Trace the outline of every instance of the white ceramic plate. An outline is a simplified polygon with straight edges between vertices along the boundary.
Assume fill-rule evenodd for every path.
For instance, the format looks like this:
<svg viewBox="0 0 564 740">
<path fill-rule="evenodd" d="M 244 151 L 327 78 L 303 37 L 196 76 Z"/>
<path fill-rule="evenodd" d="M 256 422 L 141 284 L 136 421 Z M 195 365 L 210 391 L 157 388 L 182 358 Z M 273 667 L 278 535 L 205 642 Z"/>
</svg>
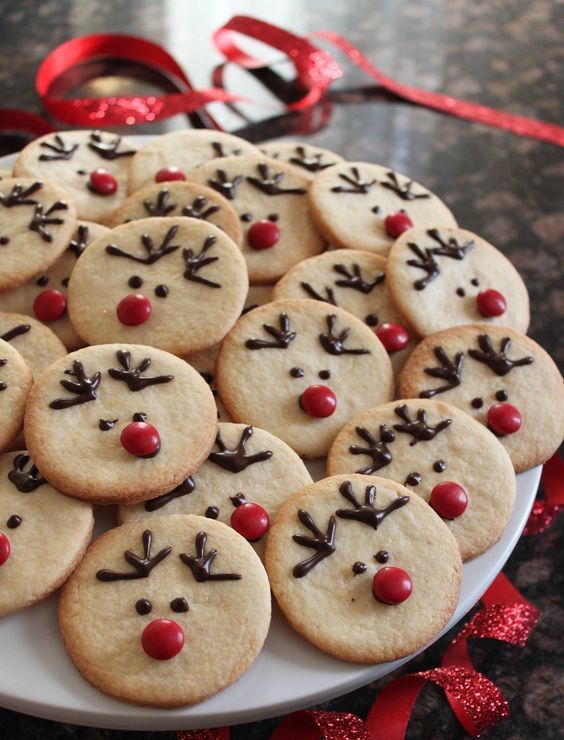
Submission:
<svg viewBox="0 0 564 740">
<path fill-rule="evenodd" d="M 55 595 L 33 607 L 0 620 L 0 704 L 6 708 L 58 721 L 107 728 L 135 730 L 170 730 L 220 726 L 253 721 L 302 709 L 343 694 L 384 676 L 410 660 L 411 656 L 395 662 L 369 666 L 347 663 L 326 655 L 305 641 L 292 630 L 275 607 L 271 629 L 264 647 L 254 665 L 238 682 L 205 702 L 189 708 L 170 710 L 136 707 L 107 697 L 89 685 L 74 667 L 64 648 L 56 618 L 57 596 Z M 518 476 L 516 504 L 506 532 L 500 541 L 486 553 L 465 565 L 459 603 L 454 615 L 442 634 L 458 622 L 477 601 L 506 562 L 522 532 L 538 488 L 541 470 L 540 466 Z M 105 509 L 97 517 L 98 530 L 102 531 L 113 524 L 109 511 Z M 323 463 L 315 462 L 308 465 L 315 480 L 324 476 Z M 15 156 L 0 158 L 0 168 L 11 168 Z M 131 137 L 141 144 L 149 137 Z"/>
</svg>

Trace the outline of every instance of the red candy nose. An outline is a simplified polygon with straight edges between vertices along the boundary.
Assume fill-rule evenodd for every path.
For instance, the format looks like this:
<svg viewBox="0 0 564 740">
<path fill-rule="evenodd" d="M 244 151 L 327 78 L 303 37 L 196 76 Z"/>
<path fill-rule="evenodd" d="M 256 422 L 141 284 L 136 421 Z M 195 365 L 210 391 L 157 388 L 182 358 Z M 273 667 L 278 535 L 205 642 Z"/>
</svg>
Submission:
<svg viewBox="0 0 564 740">
<path fill-rule="evenodd" d="M 141 636 L 141 644 L 146 654 L 150 657 L 156 660 L 168 660 L 174 657 L 182 650 L 184 643 L 184 632 L 181 626 L 174 621 L 163 619 L 159 619 L 153 621 L 146 626 Z"/>
<path fill-rule="evenodd" d="M 158 170 L 155 176 L 155 182 L 158 183 L 169 181 L 182 181 L 186 180 L 186 176 L 182 170 L 176 166 L 170 166 Z"/>
<path fill-rule="evenodd" d="M 521 426 L 522 420 L 520 412 L 516 407 L 508 403 L 498 403 L 491 406 L 487 413 L 487 424 L 491 431 L 500 436 L 504 436 L 517 432 Z"/>
<path fill-rule="evenodd" d="M 261 220 L 252 224 L 248 231 L 247 235 L 248 241 L 251 247 L 257 250 L 263 250 L 271 248 L 278 243 L 281 235 L 281 231 L 277 224 L 269 220 Z"/>
<path fill-rule="evenodd" d="M 382 323 L 376 331 L 376 335 L 382 343 L 389 354 L 403 350 L 408 345 L 410 338 L 409 334 L 405 328 L 401 325 L 393 323 Z"/>
<path fill-rule="evenodd" d="M 230 519 L 231 526 L 241 535 L 251 542 L 257 541 L 268 531 L 270 524 L 269 516 L 266 510 L 257 503 L 248 502 L 238 506 L 233 512 Z"/>
<path fill-rule="evenodd" d="M 132 422 L 123 429 L 120 436 L 120 441 L 123 448 L 128 452 L 138 457 L 149 458 L 155 456 L 160 449 L 160 437 L 157 429 L 151 424 L 144 422 Z"/>
<path fill-rule="evenodd" d="M 89 185 L 91 190 L 101 195 L 105 195 L 105 196 L 114 194 L 118 188 L 118 183 L 114 176 L 107 170 L 103 168 L 100 168 L 90 173 Z"/>
<path fill-rule="evenodd" d="M 8 537 L 4 533 L 0 533 L 0 567 L 8 560 L 11 550 L 10 541 Z"/>
<path fill-rule="evenodd" d="M 322 385 L 312 385 L 307 388 L 300 397 L 300 406 L 309 415 L 316 418 L 325 418 L 331 416 L 336 409 L 337 403 L 337 399 L 334 393 L 329 387 Z"/>
<path fill-rule="evenodd" d="M 410 576 L 405 570 L 395 567 L 385 567 L 378 571 L 373 578 L 373 584 L 372 588 L 374 597 L 380 602 L 391 605 L 397 605 L 408 599 L 412 592 L 413 584 Z"/>
<path fill-rule="evenodd" d="M 468 498 L 465 489 L 457 483 L 450 481 L 443 481 L 432 488 L 430 503 L 439 516 L 445 519 L 452 520 L 463 514 L 467 507 L 468 503 Z"/>
<path fill-rule="evenodd" d="M 496 317 L 501 315 L 506 311 L 507 305 L 505 297 L 499 292 L 493 289 L 489 289 L 478 293 L 476 298 L 478 310 L 485 317 Z"/>
<path fill-rule="evenodd" d="M 413 223 L 405 211 L 400 211 L 387 216 L 384 222 L 384 226 L 388 235 L 393 238 L 397 238 L 406 231 L 413 228 Z"/>
<path fill-rule="evenodd" d="M 145 296 L 138 294 L 133 294 L 124 297 L 117 305 L 116 313 L 119 321 L 126 326 L 135 326 L 143 324 L 150 317 L 152 309 L 150 300 Z"/>
<path fill-rule="evenodd" d="M 62 292 L 55 290 L 45 290 L 38 294 L 33 303 L 33 309 L 36 316 L 39 320 L 47 322 L 55 321 L 63 316 L 66 310 L 66 298 Z"/>
</svg>

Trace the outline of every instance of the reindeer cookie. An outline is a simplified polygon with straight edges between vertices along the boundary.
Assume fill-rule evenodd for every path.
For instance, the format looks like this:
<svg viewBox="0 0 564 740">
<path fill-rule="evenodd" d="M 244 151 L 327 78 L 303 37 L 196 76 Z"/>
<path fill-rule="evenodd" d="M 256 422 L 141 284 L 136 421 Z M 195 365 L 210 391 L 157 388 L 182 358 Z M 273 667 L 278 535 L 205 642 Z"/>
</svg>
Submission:
<svg viewBox="0 0 564 740">
<path fill-rule="evenodd" d="M 242 138 L 226 133 L 213 130 L 185 130 L 174 132 L 157 137 L 141 148 L 132 160 L 129 172 L 129 192 L 133 193 L 156 182 L 185 181 L 194 169 L 207 161 L 228 156 L 239 156 L 249 154 L 259 154 L 259 149 Z"/>
<path fill-rule="evenodd" d="M 263 551 L 271 521 L 283 503 L 295 492 L 312 482 L 311 476 L 297 454 L 282 441 L 264 430 L 242 424 L 220 423 L 215 444 L 208 458 L 189 479 L 168 494 L 132 507 L 121 507 L 119 513 L 120 521 L 127 521 L 152 515 L 195 514 L 230 524 L 237 532 L 256 545 L 259 552 Z"/>
<path fill-rule="evenodd" d="M 19 177 L 30 177 L 60 184 L 75 203 L 79 219 L 101 222 L 127 198 L 127 175 L 130 161 L 136 151 L 131 142 L 115 134 L 96 130 L 74 130 L 48 134 L 34 140 L 19 153 L 14 166 L 14 176 Z"/>
<path fill-rule="evenodd" d="M 325 170 L 315 177 L 310 190 L 310 199 L 313 216 L 319 228 L 327 239 L 337 247 L 358 249 L 385 255 L 397 237 L 415 226 L 440 227 L 456 227 L 454 216 L 438 197 L 408 177 L 383 166 L 364 162 L 343 162 Z"/>
<path fill-rule="evenodd" d="M 40 474 L 27 452 L 19 451 L 0 455 L 0 617 L 28 606 L 46 597 L 62 584 L 79 562 L 90 540 L 93 526 L 92 507 L 87 503 L 74 500 L 57 492 Z"/>
<path fill-rule="evenodd" d="M 437 398 L 459 408 L 485 425 L 497 436 L 509 454 L 517 473 L 546 461 L 560 445 L 564 432 L 564 391 L 559 371 L 547 353 L 533 340 L 507 327 L 475 324 L 451 328 L 429 336 L 418 345 L 404 367 L 399 380 L 399 396 L 406 398 Z"/>
<path fill-rule="evenodd" d="M 265 563 L 273 593 L 286 618 L 299 633 L 322 650 L 342 659 L 363 663 L 377 663 L 399 659 L 424 646 L 447 624 L 457 604 L 462 568 L 457 544 L 447 526 L 424 501 L 396 482 L 380 478 L 351 474 L 326 478 L 297 493 L 284 505 L 272 525 L 265 556 Z"/>
<path fill-rule="evenodd" d="M 301 142 L 281 141 L 273 141 L 261 145 L 261 151 L 269 157 L 293 166 L 305 176 L 312 180 L 317 173 L 333 165 L 344 161 L 343 157 L 329 150 Z"/>
<path fill-rule="evenodd" d="M 0 273 L 0 292 L 20 285 L 52 265 L 64 251 L 76 226 L 76 211 L 74 205 L 69 201 L 67 193 L 54 185 L 24 178 L 7 178 L 0 181 L 0 253 L 2 261 L 2 269 Z"/>
<path fill-rule="evenodd" d="M 238 680 L 252 664 L 262 648 L 270 624 L 271 604 L 269 584 L 262 564 L 250 545 L 232 529 L 218 522 L 196 516 L 166 516 L 130 522 L 109 531 L 93 543 L 82 562 L 63 589 L 59 606 L 59 622 L 65 645 L 75 665 L 90 683 L 111 696 L 139 704 L 160 707 L 174 707 L 200 702 Z"/>
<path fill-rule="evenodd" d="M 178 181 L 159 183 L 145 187 L 131 195 L 110 217 L 106 223 L 112 228 L 131 221 L 153 217 L 175 217 L 184 216 L 204 220 L 215 225 L 227 234 L 238 246 L 242 242 L 242 230 L 238 216 L 225 198 L 210 188 L 192 183 Z"/>
<path fill-rule="evenodd" d="M 117 341 L 137 342 L 152 345 L 182 356 L 210 347 L 219 342 L 232 326 L 240 315 L 248 288 L 248 280 L 244 259 L 235 243 L 217 227 L 204 221 L 190 218 L 148 218 L 121 225 L 92 244 L 76 265 L 69 284 L 69 312 L 74 328 L 90 344 Z"/>
<path fill-rule="evenodd" d="M 28 400 L 25 422 L 25 435 L 32 457 L 43 474 L 57 489 L 70 496 L 98 503 L 136 503 L 166 493 L 184 480 L 206 459 L 216 436 L 217 414 L 211 391 L 199 374 L 181 359 L 155 348 L 139 345 L 115 344 L 87 347 L 58 360 L 36 381 Z"/>
<path fill-rule="evenodd" d="M 66 350 L 63 344 L 51 330 L 31 317 L 15 313 L 0 313 L 0 339 L 9 342 L 21 355 L 28 364 L 33 376 L 37 377 L 54 362 L 67 354 Z"/>
<path fill-rule="evenodd" d="M 505 530 L 515 499 L 515 476 L 510 458 L 502 445 L 483 426 L 455 407 L 438 401 L 415 399 L 396 401 L 363 412 L 350 421 L 338 434 L 329 452 L 327 463 L 327 475 L 334 475 L 353 472 L 368 475 L 376 475 L 397 481 L 427 501 L 445 521 L 458 543 L 463 561 L 477 556 L 496 543 Z"/>
<path fill-rule="evenodd" d="M 338 306 L 358 317 L 374 330 L 388 352 L 395 371 L 399 372 L 414 344 L 402 318 L 391 298 L 386 281 L 386 260 L 382 256 L 358 250 L 333 250 L 301 262 L 293 268 L 275 285 L 273 299 L 313 298 Z"/>
<path fill-rule="evenodd" d="M 33 375 L 28 365 L 19 352 L 4 339 L 0 339 L 0 420 L 0 451 L 7 449 L 16 439 L 22 428 L 27 398 L 33 383 Z"/>
<path fill-rule="evenodd" d="M 240 218 L 244 228 L 243 245 L 242 249 L 247 263 L 250 282 L 254 284 L 272 284 L 298 262 L 321 252 L 325 246 L 325 241 L 312 220 L 307 194 L 310 180 L 293 166 L 263 156 L 245 155 L 210 161 L 195 170 L 189 177 L 190 181 L 211 187 L 228 199 Z"/>
<path fill-rule="evenodd" d="M 266 429 L 289 444 L 298 454 L 312 458 L 325 455 L 339 429 L 351 418 L 363 410 L 392 399 L 393 383 L 390 361 L 384 348 L 369 327 L 355 317 L 339 308 L 311 300 L 281 300 L 254 309 L 241 318 L 223 342 L 216 366 L 217 385 L 223 402 L 232 419 Z"/>
<path fill-rule="evenodd" d="M 387 280 L 393 299 L 409 324 L 418 335 L 425 336 L 452 326 L 479 322 L 505 325 L 525 333 L 529 324 L 529 296 L 523 280 L 508 259 L 492 245 L 471 232 L 458 228 L 416 228 L 402 235 L 394 244 L 389 255 L 387 269 Z"/>
</svg>

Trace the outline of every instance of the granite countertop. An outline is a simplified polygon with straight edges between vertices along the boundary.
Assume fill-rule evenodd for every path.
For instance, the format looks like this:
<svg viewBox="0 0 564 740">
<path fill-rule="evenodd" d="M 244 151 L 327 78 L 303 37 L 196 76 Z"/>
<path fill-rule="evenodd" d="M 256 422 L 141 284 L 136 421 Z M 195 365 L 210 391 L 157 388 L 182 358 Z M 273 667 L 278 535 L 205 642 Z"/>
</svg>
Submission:
<svg viewBox="0 0 564 740">
<path fill-rule="evenodd" d="M 330 4 L 323 0 L 290 0 L 266 7 L 257 0 L 211 3 L 128 1 L 19 0 L 18 4 L 2 2 L 0 84 L 2 105 L 41 112 L 33 84 L 36 67 L 50 49 L 72 36 L 103 31 L 144 35 L 168 47 L 188 70 L 195 86 L 208 86 L 210 68 L 219 58 L 210 52 L 209 33 L 235 13 L 255 14 L 304 34 L 322 28 L 339 32 L 355 44 L 385 72 L 398 80 L 553 122 L 563 122 L 564 102 L 560 90 L 564 41 L 561 0 L 494 0 L 470 3 L 465 0 L 367 0 Z M 561 364 L 563 359 L 558 322 L 564 301 L 560 268 L 564 235 L 564 157 L 562 149 L 384 98 L 370 84 L 370 80 L 345 64 L 346 76 L 335 87 L 331 103 L 315 113 L 314 121 L 325 119 L 325 127 L 308 136 L 305 116 L 293 116 L 249 127 L 246 133 L 258 141 L 286 132 L 341 153 L 345 158 L 378 162 L 407 173 L 439 194 L 454 212 L 460 224 L 486 238 L 506 254 L 522 274 L 530 291 L 532 312 L 530 334 Z M 503 572 L 543 612 L 541 621 L 524 650 L 493 641 L 477 641 L 470 649 L 476 666 L 501 688 L 511 705 L 511 717 L 486 735 L 493 739 L 522 740 L 535 736 L 547 740 L 561 736 L 564 725 L 564 567 L 563 556 L 564 514 L 544 534 L 521 539 Z M 3 738 L 140 740 L 156 734 L 101 730 L 60 724 L 0 709 Z M 424 688 L 414 711 L 407 738 L 466 738 L 437 688 Z M 365 716 L 377 692 L 389 678 L 322 705 L 326 709 L 347 711 Z M 262 740 L 269 737 L 279 719 L 232 728 L 233 739 Z M 436 666 L 456 629 L 410 664 L 410 672 Z M 137 133 L 153 133 L 187 125 L 184 116 L 170 122 L 138 129 Z M 116 79 L 82 87 L 95 95 L 123 82 Z M 234 131 L 245 124 L 237 116 L 217 113 L 223 125 Z M 256 95 L 260 87 L 242 76 L 235 82 Z M 2 138 L 1 153 L 7 153 L 15 141 Z M 248 109 L 256 122 L 265 112 Z M 174 739 L 174 733 L 162 733 L 163 740 Z"/>
</svg>

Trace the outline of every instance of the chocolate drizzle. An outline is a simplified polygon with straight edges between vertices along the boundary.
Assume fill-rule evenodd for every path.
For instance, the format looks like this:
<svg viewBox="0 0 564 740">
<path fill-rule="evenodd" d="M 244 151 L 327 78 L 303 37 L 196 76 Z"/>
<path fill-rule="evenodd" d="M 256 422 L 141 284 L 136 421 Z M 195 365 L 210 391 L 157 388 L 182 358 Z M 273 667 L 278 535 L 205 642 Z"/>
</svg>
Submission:
<svg viewBox="0 0 564 740">
<path fill-rule="evenodd" d="M 146 511 L 151 512 L 158 510 L 168 504 L 173 500 L 184 496 L 191 493 L 195 490 L 195 483 L 192 477 L 190 475 L 186 480 L 169 492 L 160 496 L 145 502 L 144 507 Z"/>
<path fill-rule="evenodd" d="M 150 217 L 167 217 L 170 213 L 176 209 L 176 203 L 169 203 L 169 198 L 170 194 L 168 189 L 164 188 L 158 194 L 155 202 L 154 203 L 147 199 L 143 200 L 143 205 Z"/>
<path fill-rule="evenodd" d="M 271 176 L 269 168 L 266 163 L 261 163 L 256 165 L 261 179 L 250 176 L 246 176 L 246 180 L 253 186 L 269 196 L 284 195 L 303 195 L 307 193 L 306 189 L 301 187 L 289 188 L 280 187 L 280 184 L 283 180 L 285 176 L 283 172 L 279 172 L 275 173 Z"/>
<path fill-rule="evenodd" d="M 32 463 L 28 470 L 25 469 L 30 461 L 30 455 L 25 453 L 20 453 L 13 459 L 13 468 L 8 474 L 8 478 L 18 490 L 23 493 L 28 493 L 32 492 L 47 482 L 40 474 L 36 466 Z"/>
<path fill-rule="evenodd" d="M 180 245 L 169 245 L 176 234 L 179 226 L 175 225 L 170 227 L 163 239 L 159 247 L 156 249 L 152 239 L 148 234 L 141 235 L 141 241 L 147 253 L 147 257 L 141 257 L 128 253 L 114 245 L 110 245 L 106 246 L 106 252 L 113 256 L 117 256 L 126 258 L 142 264 L 151 265 L 163 257 L 177 250 Z"/>
<path fill-rule="evenodd" d="M 117 135 L 112 139 L 105 141 L 103 139 L 102 132 L 98 130 L 90 133 L 90 141 L 87 146 L 105 160 L 114 160 L 123 157 L 133 156 L 137 152 L 134 150 L 125 150 L 119 151 L 119 147 L 121 143 L 121 137 Z"/>
<path fill-rule="evenodd" d="M 379 433 L 380 437 L 378 441 L 365 427 L 356 427 L 356 434 L 367 443 L 369 447 L 362 447 L 354 444 L 349 447 L 350 454 L 359 455 L 363 454 L 369 456 L 372 460 L 372 465 L 360 469 L 355 472 L 361 474 L 370 475 L 389 464 L 392 460 L 392 454 L 387 445 L 395 440 L 396 434 L 385 424 L 379 426 Z"/>
<path fill-rule="evenodd" d="M 145 530 L 142 535 L 143 547 L 144 552 L 142 557 L 129 550 L 125 551 L 124 558 L 129 564 L 133 566 L 134 570 L 126 572 L 120 572 L 104 569 L 97 571 L 96 576 L 97 579 L 104 582 L 110 582 L 122 580 L 134 580 L 149 577 L 152 570 L 172 552 L 172 548 L 168 546 L 160 550 L 155 556 L 151 557 L 152 534 L 150 530 Z"/>
<path fill-rule="evenodd" d="M 50 243 L 53 239 L 52 235 L 46 231 L 46 227 L 53 225 L 63 225 L 64 219 L 57 217 L 50 217 L 52 213 L 62 210 L 68 210 L 68 205 L 60 200 L 54 203 L 44 212 L 42 204 L 36 204 L 32 218 L 28 225 L 28 230 L 37 232 L 43 241 Z"/>
<path fill-rule="evenodd" d="M 39 146 L 49 150 L 54 154 L 49 154 L 43 153 L 38 157 L 39 161 L 47 161 L 64 160 L 68 161 L 72 159 L 75 151 L 77 150 L 79 145 L 77 144 L 66 146 L 60 134 L 54 134 L 54 143 L 45 141 L 40 142 Z"/>
<path fill-rule="evenodd" d="M 114 427 L 118 420 L 119 419 L 112 419 L 114 420 L 106 419 L 99 419 L 98 428 L 102 431 L 106 431 L 110 430 Z"/>
<path fill-rule="evenodd" d="M 73 253 L 77 258 L 81 256 L 88 244 L 89 232 L 89 228 L 84 225 L 79 225 L 77 231 L 77 235 L 75 239 L 71 240 L 67 249 L 69 251 Z"/>
<path fill-rule="evenodd" d="M 469 240 L 463 244 L 459 244 L 458 240 L 454 237 L 450 236 L 446 242 L 437 229 L 429 229 L 426 234 L 439 244 L 439 246 L 430 248 L 428 247 L 422 248 L 414 242 L 408 242 L 407 246 L 418 258 L 417 260 L 413 259 L 407 260 L 407 264 L 421 269 L 427 273 L 426 277 L 416 280 L 413 284 L 416 290 L 424 290 L 431 282 L 437 278 L 440 273 L 440 267 L 434 256 L 444 256 L 452 259 L 463 260 L 468 252 L 474 247 L 474 240 Z"/>
<path fill-rule="evenodd" d="M 248 339 L 244 345 L 249 349 L 254 350 L 258 350 L 266 348 L 273 348 L 286 349 L 289 345 L 296 337 L 296 332 L 290 331 L 290 322 L 286 313 L 279 314 L 279 330 L 273 326 L 268 324 L 263 324 L 263 329 L 274 338 L 274 341 L 257 339 Z"/>
<path fill-rule="evenodd" d="M 151 364 L 151 359 L 147 356 L 134 368 L 131 367 L 131 352 L 124 350 L 117 350 L 116 356 L 123 369 L 109 368 L 107 373 L 113 378 L 126 383 L 130 391 L 135 392 L 140 391 L 149 386 L 158 384 L 162 384 L 170 382 L 174 379 L 174 375 L 165 375 L 149 377 L 141 375 Z"/>
<path fill-rule="evenodd" d="M 36 205 L 38 201 L 29 197 L 44 187 L 42 183 L 37 181 L 25 189 L 21 184 L 14 185 L 8 195 L 0 194 L 0 205 L 1 205 L 7 208 L 24 205 Z"/>
<path fill-rule="evenodd" d="M 221 284 L 217 283 L 198 275 L 199 270 L 220 259 L 216 256 L 212 257 L 206 256 L 207 251 L 214 245 L 217 240 L 215 236 L 208 236 L 205 240 L 200 252 L 196 255 L 191 248 L 183 249 L 182 253 L 186 266 L 184 273 L 184 278 L 190 281 L 197 282 L 212 288 L 222 288 Z"/>
<path fill-rule="evenodd" d="M 356 167 L 352 167 L 351 170 L 352 177 L 346 174 L 340 173 L 337 176 L 351 187 L 339 186 L 332 187 L 330 192 L 339 193 L 349 193 L 368 194 L 373 185 L 376 183 L 376 178 L 369 182 L 362 179 L 359 169 Z"/>
<path fill-rule="evenodd" d="M 433 368 L 425 368 L 424 371 L 428 375 L 442 379 L 446 381 L 445 385 L 435 388 L 422 391 L 418 394 L 422 398 L 431 398 L 436 395 L 447 391 L 460 385 L 464 359 L 463 352 L 456 353 L 454 361 L 449 358 L 442 346 L 436 346 L 433 351 L 441 366 Z"/>
<path fill-rule="evenodd" d="M 486 334 L 480 334 L 478 338 L 478 343 L 481 350 L 471 349 L 468 350 L 468 354 L 475 360 L 483 363 L 489 366 L 494 373 L 499 376 L 504 376 L 510 372 L 514 367 L 532 364 L 535 359 L 531 356 L 527 356 L 514 360 L 507 358 L 506 351 L 510 348 L 511 342 L 509 337 L 503 338 L 500 342 L 500 349 L 497 353 L 494 349 L 491 338 Z"/>
<path fill-rule="evenodd" d="M 348 500 L 353 505 L 354 509 L 340 509 L 336 511 L 336 515 L 341 518 L 358 521 L 372 527 L 375 531 L 383 520 L 393 512 L 407 504 L 410 500 L 409 496 L 402 496 L 395 499 L 384 509 L 379 509 L 375 507 L 377 490 L 374 485 L 367 485 L 365 491 L 365 504 L 360 504 L 352 490 L 352 485 L 350 481 L 345 481 L 340 485 L 339 490 L 342 496 Z"/>
<path fill-rule="evenodd" d="M 72 364 L 72 370 L 65 370 L 64 373 L 77 379 L 73 381 L 65 379 L 59 381 L 62 386 L 71 393 L 75 394 L 75 398 L 62 398 L 53 400 L 49 405 L 52 409 L 58 410 L 67 408 L 96 400 L 97 397 L 96 392 L 101 381 L 101 375 L 100 371 L 95 372 L 91 377 L 87 376 L 82 363 L 78 360 L 74 360 Z"/>
<path fill-rule="evenodd" d="M 423 199 L 430 198 L 430 193 L 425 192 L 419 193 L 414 193 L 413 190 L 414 180 L 407 179 L 402 185 L 396 172 L 390 171 L 386 173 L 387 180 L 379 183 L 385 188 L 391 190 L 403 200 L 410 201 L 417 199 Z"/>
<path fill-rule="evenodd" d="M 230 181 L 226 172 L 222 169 L 218 169 L 216 172 L 217 179 L 209 179 L 208 184 L 226 198 L 233 201 L 236 197 L 237 188 L 243 180 L 243 175 L 237 175 Z"/>
<path fill-rule="evenodd" d="M 317 527 L 309 513 L 303 509 L 298 509 L 298 520 L 315 536 L 311 537 L 300 535 L 292 535 L 293 540 L 304 547 L 312 549 L 316 551 L 311 557 L 298 563 L 293 569 L 293 576 L 300 579 L 306 575 L 321 562 L 334 553 L 336 548 L 335 543 L 336 521 L 334 516 L 330 516 L 325 534 Z"/>
<path fill-rule="evenodd" d="M 8 342 L 17 337 L 27 333 L 31 330 L 31 326 L 28 324 L 21 324 L 16 326 L 2 335 L 0 335 L 0 339 Z"/>
<path fill-rule="evenodd" d="M 212 204 L 205 208 L 208 202 L 206 197 L 200 195 L 194 199 L 191 206 L 184 206 L 182 209 L 182 215 L 188 217 L 197 218 L 203 220 L 205 220 L 215 213 L 221 210 L 220 206 L 216 204 Z"/>
<path fill-rule="evenodd" d="M 272 457 L 273 452 L 269 450 L 265 450 L 252 454 L 247 454 L 246 449 L 246 444 L 253 434 L 253 426 L 247 426 L 242 432 L 238 443 L 235 448 L 231 449 L 227 448 L 221 437 L 221 433 L 218 432 L 215 443 L 220 450 L 211 452 L 208 458 L 209 461 L 230 472 L 235 474 L 241 472 L 251 465 L 268 460 Z"/>
<path fill-rule="evenodd" d="M 329 303 L 336 306 L 337 304 L 335 298 L 333 289 L 325 286 L 325 297 L 316 291 L 309 283 L 305 282 L 301 282 L 300 284 L 303 290 L 313 299 Z"/>
<path fill-rule="evenodd" d="M 204 532 L 199 532 L 196 536 L 195 540 L 196 550 L 196 556 L 194 556 L 183 553 L 179 555 L 182 562 L 188 566 L 197 582 L 216 581 L 237 580 L 241 580 L 241 575 L 230 573 L 211 573 L 212 564 L 218 553 L 217 549 L 211 549 L 207 554 L 205 551 L 207 540 L 207 534 Z"/>
<path fill-rule="evenodd" d="M 295 147 L 296 155 L 290 157 L 289 162 L 302 168 L 310 172 L 317 172 L 333 165 L 336 162 L 330 162 L 324 163 L 321 161 L 323 157 L 323 153 L 313 154 L 309 156 L 306 154 L 306 150 L 304 146 L 299 145 Z"/>
<path fill-rule="evenodd" d="M 413 437 L 409 446 L 413 446 L 422 441 L 429 441 L 433 439 L 442 431 L 452 423 L 452 419 L 446 419 L 440 422 L 434 427 L 427 425 L 427 412 L 423 409 L 418 409 L 416 419 L 411 419 L 409 410 L 406 404 L 402 404 L 394 409 L 395 414 L 401 418 L 405 423 L 403 424 L 394 424 L 394 429 L 399 432 L 409 434 Z"/>
<path fill-rule="evenodd" d="M 359 348 L 348 349 L 344 345 L 350 333 L 350 328 L 344 328 L 338 336 L 333 333 L 337 318 L 335 314 L 326 316 L 328 331 L 326 334 L 320 334 L 319 337 L 320 342 L 325 351 L 332 355 L 341 355 L 345 354 L 356 355 L 360 355 L 369 354 L 371 350 Z"/>
<path fill-rule="evenodd" d="M 385 273 L 381 273 L 374 278 L 371 282 L 366 281 L 362 276 L 361 268 L 357 263 L 353 263 L 352 268 L 352 272 L 343 264 L 337 264 L 333 265 L 334 271 L 344 276 L 344 279 L 337 279 L 334 284 L 340 287 L 345 287 L 357 290 L 364 294 L 368 294 L 379 284 L 385 281 Z"/>
</svg>

